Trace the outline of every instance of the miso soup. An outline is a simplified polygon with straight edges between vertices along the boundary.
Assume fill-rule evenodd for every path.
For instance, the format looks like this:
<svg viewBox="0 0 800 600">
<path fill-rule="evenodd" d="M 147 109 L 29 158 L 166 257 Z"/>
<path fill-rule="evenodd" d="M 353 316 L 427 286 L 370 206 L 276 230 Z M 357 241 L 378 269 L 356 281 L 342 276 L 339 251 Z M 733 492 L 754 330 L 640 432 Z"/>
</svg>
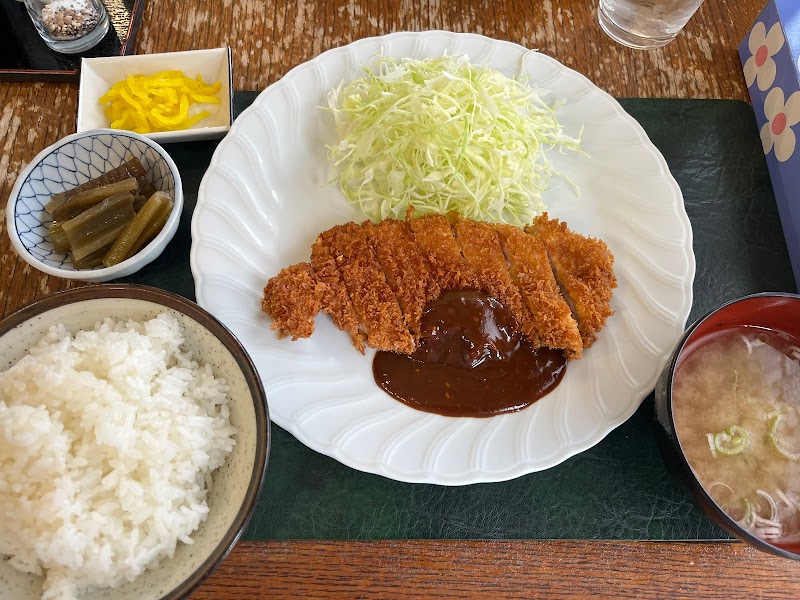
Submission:
<svg viewBox="0 0 800 600">
<path fill-rule="evenodd" d="M 673 412 L 677 435 L 688 462 L 704 489 L 727 514 L 754 535 L 774 544 L 792 546 L 795 550 L 800 542 L 800 347 L 800 342 L 784 334 L 754 327 L 737 327 L 714 334 L 682 357 L 673 381 Z"/>
</svg>

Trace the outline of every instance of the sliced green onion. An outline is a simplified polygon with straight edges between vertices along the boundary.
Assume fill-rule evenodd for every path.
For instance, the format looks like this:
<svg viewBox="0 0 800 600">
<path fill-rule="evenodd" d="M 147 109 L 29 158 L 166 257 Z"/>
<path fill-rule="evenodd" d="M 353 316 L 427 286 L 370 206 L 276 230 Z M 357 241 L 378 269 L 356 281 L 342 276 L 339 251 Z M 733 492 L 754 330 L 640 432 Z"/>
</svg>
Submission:
<svg viewBox="0 0 800 600">
<path fill-rule="evenodd" d="M 743 518 L 737 522 L 746 529 L 752 526 L 754 521 L 754 513 L 751 502 L 746 498 L 742 498 L 742 503 L 745 508 L 745 514 Z"/>
<path fill-rule="evenodd" d="M 791 510 L 798 511 L 798 505 L 785 493 L 781 489 L 777 489 L 776 493 L 782 502 Z"/>
<path fill-rule="evenodd" d="M 776 501 L 768 493 L 763 490 L 757 489 L 755 493 L 766 499 L 770 509 L 770 513 L 769 520 L 774 522 L 778 514 L 778 509 Z"/>
<path fill-rule="evenodd" d="M 713 457 L 716 458 L 717 456 L 717 452 L 715 446 L 714 438 L 714 434 L 710 433 L 707 433 L 706 435 L 710 451 Z"/>
<path fill-rule="evenodd" d="M 708 487 L 708 492 L 711 493 L 715 487 L 723 487 L 728 490 L 731 494 L 731 495 L 735 495 L 735 491 L 730 486 L 725 483 L 721 481 L 716 481 L 709 486 Z"/>
<path fill-rule="evenodd" d="M 769 438 L 777 451 L 785 457 L 793 461 L 800 461 L 800 453 L 789 452 L 778 438 L 777 431 L 780 422 L 783 417 L 784 416 L 779 414 L 774 416 L 771 428 L 769 434 Z"/>
<path fill-rule="evenodd" d="M 418 214 L 455 212 L 475 220 L 526 224 L 545 209 L 541 196 L 555 171 L 544 152 L 550 148 L 578 150 L 579 140 L 565 134 L 553 111 L 524 80 L 510 78 L 489 68 L 471 65 L 465 56 L 446 56 L 435 59 L 416 60 L 381 57 L 372 71 L 365 68 L 366 76 L 329 92 L 328 101 L 341 141 L 327 148 L 341 190 L 349 202 L 359 207 L 370 219 L 403 218 L 411 207 Z"/>
<path fill-rule="evenodd" d="M 750 341 L 747 336 L 740 336 L 747 348 L 748 354 L 752 354 L 754 348 L 756 348 L 766 344 L 765 341 L 757 337 Z"/>
<path fill-rule="evenodd" d="M 753 519 L 753 525 L 756 526 L 772 528 L 777 528 L 779 533 L 781 527 L 782 527 L 781 523 L 762 517 L 757 514 L 754 514 Z"/>
<path fill-rule="evenodd" d="M 744 451 L 749 446 L 749 438 L 745 429 L 738 425 L 731 425 L 728 429 L 714 435 L 714 447 L 718 453 L 727 456 L 737 455 Z"/>
<path fill-rule="evenodd" d="M 719 506 L 723 506 L 729 504 L 730 500 L 736 496 L 735 490 L 725 483 L 720 481 L 717 481 L 708 486 L 707 491 L 712 498 Z M 715 490 L 720 487 L 728 491 L 727 496 L 724 491 L 720 494 L 715 491 Z"/>
</svg>

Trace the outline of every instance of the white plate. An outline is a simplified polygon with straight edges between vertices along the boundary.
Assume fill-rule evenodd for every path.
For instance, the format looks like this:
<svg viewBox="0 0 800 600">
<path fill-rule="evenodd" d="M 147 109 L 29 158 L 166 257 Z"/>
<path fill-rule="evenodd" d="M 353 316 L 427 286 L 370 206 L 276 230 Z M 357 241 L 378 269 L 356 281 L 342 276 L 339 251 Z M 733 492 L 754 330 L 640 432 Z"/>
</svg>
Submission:
<svg viewBox="0 0 800 600">
<path fill-rule="evenodd" d="M 193 220 L 191 262 L 198 302 L 232 329 L 253 357 L 265 384 L 272 419 L 308 446 L 354 468 L 405 481 L 455 485 L 503 480 L 551 467 L 592 446 L 632 414 L 652 388 L 658 374 L 681 333 L 691 306 L 694 269 L 691 228 L 684 209 L 682 195 L 664 160 L 638 124 L 613 99 L 582 76 L 550 58 L 513 44 L 476 35 L 437 32 L 401 33 L 363 40 L 328 52 L 292 70 L 282 80 L 266 89 L 237 121 L 216 152 L 201 185 Z M 603 238 L 615 255 L 619 286 L 611 303 L 616 313 L 583 359 L 569 364 L 565 378 L 555 391 L 522 412 L 485 419 L 444 417 L 416 411 L 384 394 L 372 380 L 372 351 L 362 357 L 326 316 L 319 316 L 313 337 L 298 341 L 278 340 L 260 306 L 261 291 L 267 279 L 292 263 L 309 260 L 310 248 L 318 233 L 336 224 L 364 218 L 327 182 L 329 174 L 324 145 L 336 139 L 331 115 L 322 110 L 329 88 L 361 76 L 360 66 L 382 52 L 391 57 L 435 58 L 444 54 L 468 54 L 472 61 L 515 76 L 523 69 L 534 83 L 566 102 L 557 112 L 569 135 L 583 130 L 583 146 L 588 155 L 555 155 L 555 162 L 582 190 L 578 199 L 565 181 L 555 180 L 544 198 L 551 215 L 566 220 L 575 231 Z"/>
</svg>

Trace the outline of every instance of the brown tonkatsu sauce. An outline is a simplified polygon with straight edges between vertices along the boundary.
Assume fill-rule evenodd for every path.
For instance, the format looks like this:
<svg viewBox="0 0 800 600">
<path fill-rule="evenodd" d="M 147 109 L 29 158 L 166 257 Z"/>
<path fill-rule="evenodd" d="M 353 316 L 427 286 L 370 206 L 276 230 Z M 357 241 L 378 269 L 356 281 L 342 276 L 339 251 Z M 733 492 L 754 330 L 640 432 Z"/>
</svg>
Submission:
<svg viewBox="0 0 800 600">
<path fill-rule="evenodd" d="M 522 409 L 544 396 L 557 386 L 565 373 L 567 361 L 563 351 L 544 348 L 533 348 L 527 339 L 518 332 L 511 312 L 497 300 L 484 293 L 475 291 L 448 292 L 426 307 L 422 320 L 421 335 L 417 349 L 410 355 L 381 351 L 376 354 L 373 364 L 373 374 L 378 385 L 395 398 L 417 409 L 448 416 L 486 417 Z"/>
</svg>

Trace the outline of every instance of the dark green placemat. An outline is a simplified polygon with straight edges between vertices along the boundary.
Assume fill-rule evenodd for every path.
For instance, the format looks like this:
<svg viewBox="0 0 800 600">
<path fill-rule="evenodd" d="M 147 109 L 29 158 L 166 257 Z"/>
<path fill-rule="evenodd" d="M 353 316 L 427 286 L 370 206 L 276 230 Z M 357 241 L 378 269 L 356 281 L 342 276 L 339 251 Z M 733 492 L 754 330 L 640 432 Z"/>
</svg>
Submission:
<svg viewBox="0 0 800 600">
<path fill-rule="evenodd" d="M 563 538 L 594 539 L 725 539 L 729 536 L 705 519 L 669 475 L 662 462 L 654 437 L 652 397 L 648 397 L 632 418 L 607 436 L 601 443 L 554 468 L 501 483 L 453 487 L 401 483 L 354 470 L 309 449 L 279 427 L 273 425 L 273 443 L 265 487 L 245 539 Z M 735 101 L 623 99 L 622 106 L 641 123 L 665 157 L 684 194 L 687 211 L 692 222 L 697 266 L 691 320 L 728 298 L 763 290 L 794 291 L 795 287 L 753 112 L 747 104 Z M 182 173 L 186 204 L 178 234 L 158 261 L 126 280 L 153 285 L 195 298 L 189 266 L 190 222 L 199 184 L 217 144 L 196 142 L 167 147 Z M 248 106 L 255 94 L 237 93 L 237 108 Z"/>
</svg>

